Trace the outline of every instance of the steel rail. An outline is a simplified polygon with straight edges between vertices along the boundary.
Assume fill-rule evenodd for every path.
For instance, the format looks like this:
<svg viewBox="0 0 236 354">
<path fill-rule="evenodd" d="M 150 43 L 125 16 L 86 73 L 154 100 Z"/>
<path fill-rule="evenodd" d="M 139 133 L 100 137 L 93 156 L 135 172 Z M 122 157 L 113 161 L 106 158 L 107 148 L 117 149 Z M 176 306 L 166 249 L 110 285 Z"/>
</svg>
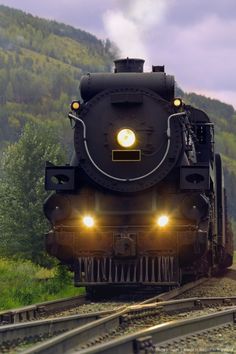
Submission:
<svg viewBox="0 0 236 354">
<path fill-rule="evenodd" d="M 177 338 L 185 337 L 192 334 L 215 328 L 218 328 L 227 324 L 236 323 L 236 306 L 232 309 L 218 312 L 190 319 L 182 320 L 178 320 L 150 327 L 150 328 L 111 341 L 106 343 L 97 345 L 91 348 L 79 350 L 79 354 L 90 354 L 101 353 L 106 354 L 123 353 L 127 354 L 155 353 L 155 347 L 166 342 L 168 342 Z M 49 353 L 49 351 L 44 351 L 43 353 Z M 73 352 L 76 353 L 76 348 Z M 62 353 L 60 350 L 58 354 Z M 35 353 L 39 353 L 37 350 Z"/>
<path fill-rule="evenodd" d="M 106 311 L 102 311 L 81 315 L 74 315 L 61 318 L 48 319 L 18 324 L 8 325 L 0 327 L 0 345 L 21 339 L 26 340 L 33 337 L 42 336 L 55 335 L 75 328 L 97 320 L 105 316 L 113 314 L 115 310 L 110 310 Z M 203 306 L 216 304 L 228 306 L 236 305 L 236 297 L 227 298 L 221 297 L 217 297 L 215 298 L 196 298 L 175 300 L 164 302 L 140 305 L 132 305 L 127 308 L 127 306 L 125 313 L 123 308 L 122 315 L 118 314 L 120 317 L 119 322 L 126 323 L 126 324 L 130 321 L 140 319 L 151 315 L 155 315 L 161 312 L 167 312 L 188 310 L 202 308 Z"/>
<path fill-rule="evenodd" d="M 44 337 L 45 336 L 51 336 L 67 331 L 71 330 L 75 328 L 97 320 L 112 313 L 111 309 L 110 311 L 102 311 L 86 314 L 69 316 L 61 318 L 54 318 L 50 319 L 38 320 L 32 322 L 28 322 L 16 324 L 7 325 L 0 327 L 0 346 L 4 346 L 9 345 L 12 343 L 20 342 Z"/>
<path fill-rule="evenodd" d="M 207 279 L 209 278 L 200 278 L 202 279 L 185 284 L 182 286 L 178 288 L 175 288 L 167 292 L 163 293 L 151 298 L 144 301 L 139 304 L 146 304 L 154 302 L 162 301 L 166 301 L 170 299 L 172 299 L 182 294 L 187 291 L 196 287 L 209 280 Z"/>
<path fill-rule="evenodd" d="M 23 307 L 0 312 L 0 325 L 14 323 L 19 323 L 32 320 L 38 318 L 44 314 L 49 314 L 68 309 L 87 303 L 86 296 L 84 295 L 78 295 L 78 296 L 45 302 Z"/>
<path fill-rule="evenodd" d="M 117 313 L 104 317 L 93 322 L 67 332 L 25 351 L 24 354 L 40 353 L 47 354 L 58 353 L 58 354 L 67 352 L 71 350 L 76 350 L 76 347 L 85 345 L 89 342 L 94 344 L 104 338 L 109 337 L 109 332 L 117 330 L 121 325 L 128 326 L 133 319 L 138 320 L 150 316 L 157 315 L 162 312 L 168 312 L 198 309 L 205 305 L 220 304 L 226 306 L 236 304 L 236 297 L 228 298 L 221 297 L 219 298 L 200 298 L 184 299 L 162 302 L 157 302 L 152 304 L 134 305 Z M 129 353 L 129 351 L 125 352 L 126 348 L 118 348 L 124 341 L 121 339 L 117 339 L 109 343 L 104 343 L 104 348 L 112 348 L 109 353 Z M 83 353 L 93 353 L 94 348 L 89 348 Z M 136 338 L 134 334 L 126 338 L 132 338 L 132 342 Z M 100 345 L 97 345 L 96 353 L 100 352 Z M 161 328 L 167 324 L 163 324 L 154 327 Z M 142 335 L 146 333 L 145 331 L 141 331 Z M 140 336 L 138 331 L 137 340 Z M 236 307 L 232 310 L 236 312 Z M 80 353 L 82 353 L 80 348 Z"/>
<path fill-rule="evenodd" d="M 62 299 L 45 302 L 23 307 L 22 308 L 12 309 L 5 311 L 0 311 L 0 326 L 8 324 L 20 323 L 37 319 L 41 316 L 54 313 L 58 311 L 62 311 L 68 309 L 88 303 L 85 295 L 77 295 L 79 296 Z M 207 280 L 208 279 L 204 278 L 194 282 L 189 283 L 179 288 L 176 288 L 169 291 L 150 298 L 140 303 L 140 304 L 151 303 L 157 301 L 164 301 L 175 297 L 190 289 L 194 288 Z"/>
<path fill-rule="evenodd" d="M 184 285 L 180 288 L 169 291 L 150 298 L 147 300 L 133 306 L 122 305 L 114 310 L 103 311 L 89 314 L 90 315 L 74 315 L 56 319 L 43 320 L 39 321 L 34 321 L 29 323 L 25 322 L 20 325 L 6 325 L 1 327 L 5 329 L 0 330 L 0 345 L 5 344 L 10 347 L 10 343 L 22 342 L 22 340 L 37 341 L 37 338 L 47 338 L 72 329 L 94 321 L 109 314 L 114 314 L 114 311 L 119 314 L 122 310 L 123 315 L 120 316 L 119 320 L 127 324 L 130 320 L 140 318 L 146 317 L 149 315 L 153 315 L 165 308 L 165 311 L 177 310 L 181 310 L 189 308 L 200 307 L 201 305 L 199 300 L 193 299 L 183 301 L 179 300 L 166 303 L 162 300 L 167 300 L 173 298 L 190 289 L 197 286 L 205 280 L 203 278 L 202 280 Z M 42 309 L 46 315 L 52 313 L 58 310 L 62 310 L 62 305 L 65 308 L 71 307 L 85 302 L 85 296 L 78 296 L 80 297 L 75 297 L 38 304 L 15 310 L 7 314 L 13 322 L 13 320 L 22 321 L 29 319 L 33 319 L 37 318 L 38 314 L 42 315 Z M 162 301 L 162 306 L 154 306 L 159 302 Z M 234 302 L 234 300 L 229 300 L 229 303 Z M 31 314 L 32 318 L 29 318 L 29 314 Z M 219 302 L 219 298 L 217 298 L 217 302 Z M 222 298 L 222 302 L 224 302 L 224 298 Z M 153 304 L 149 305 L 150 301 Z"/>
</svg>

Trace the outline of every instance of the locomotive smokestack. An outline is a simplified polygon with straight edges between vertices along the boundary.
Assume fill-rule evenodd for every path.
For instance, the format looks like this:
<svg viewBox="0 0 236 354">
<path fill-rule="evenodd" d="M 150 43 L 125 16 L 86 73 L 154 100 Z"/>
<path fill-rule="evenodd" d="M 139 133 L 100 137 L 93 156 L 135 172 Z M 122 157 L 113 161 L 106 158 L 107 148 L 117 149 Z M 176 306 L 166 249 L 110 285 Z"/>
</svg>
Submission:
<svg viewBox="0 0 236 354">
<path fill-rule="evenodd" d="M 115 65 L 115 69 L 114 71 L 115 73 L 134 72 L 139 73 L 143 72 L 144 59 L 130 58 L 127 57 L 126 59 L 119 59 L 114 61 Z"/>
</svg>

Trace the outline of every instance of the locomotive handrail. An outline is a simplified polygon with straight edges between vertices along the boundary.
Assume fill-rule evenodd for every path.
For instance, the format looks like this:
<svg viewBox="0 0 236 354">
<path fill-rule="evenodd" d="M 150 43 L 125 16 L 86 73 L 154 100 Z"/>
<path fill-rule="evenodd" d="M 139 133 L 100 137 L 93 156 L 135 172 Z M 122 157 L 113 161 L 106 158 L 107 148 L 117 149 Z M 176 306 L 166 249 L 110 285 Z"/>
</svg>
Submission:
<svg viewBox="0 0 236 354">
<path fill-rule="evenodd" d="M 106 173 L 106 172 L 99 168 L 92 158 L 88 149 L 87 143 L 86 132 L 86 126 L 83 120 L 76 116 L 71 113 L 69 113 L 68 116 L 70 118 L 81 123 L 83 127 L 83 137 L 85 148 L 85 149 L 90 160 L 95 167 L 97 169 L 103 174 L 110 178 L 120 181 L 127 181 L 127 179 L 123 179 L 121 178 L 115 177 Z"/>
<path fill-rule="evenodd" d="M 147 177 L 156 171 L 162 164 L 164 162 L 169 151 L 170 145 L 171 132 L 170 127 L 170 121 L 173 117 L 186 116 L 186 111 L 183 112 L 175 113 L 169 116 L 167 120 L 167 128 L 166 132 L 168 141 L 167 142 L 167 147 L 164 155 L 162 159 L 156 167 L 145 175 L 138 177 L 126 179 L 113 176 L 107 173 L 97 166 L 97 165 L 92 158 L 89 151 L 87 143 L 86 132 L 86 126 L 83 120 L 76 116 L 71 113 L 67 114 L 69 118 L 79 122 L 82 124 L 83 128 L 83 137 L 85 149 L 88 156 L 91 162 L 94 166 L 97 169 L 103 174 L 108 177 L 113 179 L 116 180 L 124 182 L 136 181 L 144 178 Z"/>
</svg>

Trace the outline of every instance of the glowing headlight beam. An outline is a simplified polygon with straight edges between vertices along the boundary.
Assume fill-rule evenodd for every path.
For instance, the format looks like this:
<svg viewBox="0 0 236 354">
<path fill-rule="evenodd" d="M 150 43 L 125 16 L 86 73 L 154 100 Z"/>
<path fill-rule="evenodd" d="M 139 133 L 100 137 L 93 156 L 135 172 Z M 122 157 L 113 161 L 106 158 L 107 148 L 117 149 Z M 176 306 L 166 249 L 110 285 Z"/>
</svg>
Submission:
<svg viewBox="0 0 236 354">
<path fill-rule="evenodd" d="M 73 101 L 71 104 L 71 109 L 74 111 L 78 111 L 80 108 L 80 102 L 78 101 Z"/>
<path fill-rule="evenodd" d="M 167 226 L 167 225 L 169 222 L 169 217 L 166 215 L 161 215 L 161 216 L 157 218 L 157 224 L 159 227 L 163 227 Z"/>
<path fill-rule="evenodd" d="M 92 228 L 93 227 L 95 223 L 94 218 L 88 215 L 86 216 L 84 216 L 82 220 L 84 225 L 89 228 Z"/>
<path fill-rule="evenodd" d="M 179 98 L 175 98 L 173 102 L 173 104 L 176 108 L 180 108 L 183 104 L 183 101 Z"/>
<path fill-rule="evenodd" d="M 135 143 L 136 139 L 135 133 L 130 129 L 126 128 L 119 131 L 117 135 L 117 140 L 120 146 L 125 147 L 130 147 Z"/>
</svg>

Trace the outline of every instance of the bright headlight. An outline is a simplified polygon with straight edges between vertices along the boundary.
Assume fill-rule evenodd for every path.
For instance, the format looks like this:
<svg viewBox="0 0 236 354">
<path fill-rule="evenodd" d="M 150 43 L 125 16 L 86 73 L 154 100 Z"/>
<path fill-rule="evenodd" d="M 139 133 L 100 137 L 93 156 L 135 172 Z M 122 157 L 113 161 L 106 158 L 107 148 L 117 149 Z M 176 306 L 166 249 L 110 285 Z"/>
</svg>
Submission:
<svg viewBox="0 0 236 354">
<path fill-rule="evenodd" d="M 161 215 L 161 216 L 157 218 L 157 225 L 160 227 L 165 227 L 169 222 L 169 217 L 166 215 Z"/>
<path fill-rule="evenodd" d="M 136 139 L 135 133 L 130 129 L 127 128 L 125 129 L 120 130 L 118 134 L 117 135 L 117 140 L 120 146 L 125 147 L 130 147 L 135 143 Z"/>
<path fill-rule="evenodd" d="M 175 98 L 173 102 L 173 104 L 176 108 L 180 108 L 181 107 L 183 103 L 181 99 L 179 98 Z"/>
<path fill-rule="evenodd" d="M 94 218 L 88 215 L 86 216 L 84 216 L 82 222 L 83 220 L 83 223 L 85 226 L 89 228 L 93 227 L 95 223 Z"/>
</svg>

